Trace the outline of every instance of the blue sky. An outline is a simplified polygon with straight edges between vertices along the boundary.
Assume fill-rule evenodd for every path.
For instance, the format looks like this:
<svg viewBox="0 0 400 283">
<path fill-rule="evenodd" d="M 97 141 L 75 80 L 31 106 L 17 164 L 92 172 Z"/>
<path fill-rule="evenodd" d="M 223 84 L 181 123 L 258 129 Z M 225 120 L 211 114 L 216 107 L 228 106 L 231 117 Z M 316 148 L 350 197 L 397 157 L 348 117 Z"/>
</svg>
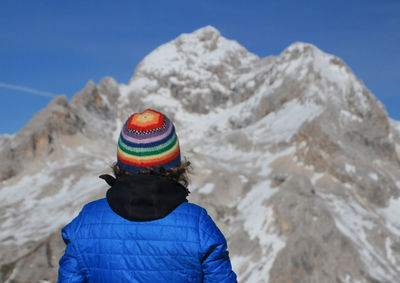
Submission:
<svg viewBox="0 0 400 283">
<path fill-rule="evenodd" d="M 207 25 L 213 25 L 226 37 L 237 41 L 250 51 L 261 57 L 278 54 L 295 41 L 310 42 L 326 52 L 336 55 L 343 59 L 356 74 L 386 107 L 390 117 L 400 121 L 400 0 L 354 1 L 349 0 L 319 1 L 284 0 L 276 1 L 229 0 L 185 1 L 134 1 L 122 0 L 106 1 L 96 0 L 74 1 L 23 1 L 1 0 L 0 8 L 0 133 L 14 133 L 23 127 L 35 114 L 49 103 L 53 94 L 65 94 L 70 98 L 90 80 L 97 82 L 104 76 L 111 76 L 121 83 L 127 83 L 141 59 L 158 46 L 184 33 L 188 33 Z"/>
</svg>

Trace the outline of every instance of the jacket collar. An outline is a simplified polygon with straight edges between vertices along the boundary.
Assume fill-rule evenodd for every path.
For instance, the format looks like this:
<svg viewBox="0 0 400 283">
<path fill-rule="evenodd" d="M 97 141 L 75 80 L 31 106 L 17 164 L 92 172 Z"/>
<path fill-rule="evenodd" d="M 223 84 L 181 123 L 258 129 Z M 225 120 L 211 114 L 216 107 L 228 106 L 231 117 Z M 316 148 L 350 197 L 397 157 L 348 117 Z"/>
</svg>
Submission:
<svg viewBox="0 0 400 283">
<path fill-rule="evenodd" d="M 149 221 L 159 219 L 166 216 L 182 203 L 186 202 L 187 190 L 184 186 L 166 177 L 151 175 L 136 174 L 120 177 L 116 179 L 109 175 L 102 175 L 99 177 L 103 179 L 111 186 L 106 195 L 108 204 L 115 213 L 126 219 L 133 221 Z"/>
</svg>

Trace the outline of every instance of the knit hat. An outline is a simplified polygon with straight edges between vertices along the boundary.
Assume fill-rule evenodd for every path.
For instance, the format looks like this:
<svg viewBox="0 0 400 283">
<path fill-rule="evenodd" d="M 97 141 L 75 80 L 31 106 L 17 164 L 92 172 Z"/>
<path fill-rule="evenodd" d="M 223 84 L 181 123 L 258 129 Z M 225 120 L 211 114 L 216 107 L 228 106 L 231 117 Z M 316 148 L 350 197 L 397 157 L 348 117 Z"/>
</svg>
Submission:
<svg viewBox="0 0 400 283">
<path fill-rule="evenodd" d="M 141 113 L 135 113 L 131 115 L 122 128 L 118 144 L 117 160 L 121 169 L 126 170 L 132 173 L 136 173 L 148 167 L 156 168 L 161 167 L 168 169 L 180 165 L 180 152 L 179 143 L 173 123 L 162 113 L 149 109 Z"/>
</svg>

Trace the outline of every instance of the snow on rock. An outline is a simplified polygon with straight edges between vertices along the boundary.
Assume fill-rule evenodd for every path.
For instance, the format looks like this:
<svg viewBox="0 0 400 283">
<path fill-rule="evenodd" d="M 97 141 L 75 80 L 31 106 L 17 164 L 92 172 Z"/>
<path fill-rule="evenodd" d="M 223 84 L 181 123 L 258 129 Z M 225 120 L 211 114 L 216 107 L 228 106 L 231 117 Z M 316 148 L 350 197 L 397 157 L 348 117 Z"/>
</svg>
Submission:
<svg viewBox="0 0 400 283">
<path fill-rule="evenodd" d="M 202 194 L 210 194 L 214 189 L 215 185 L 211 183 L 208 183 L 206 184 L 199 189 L 198 192 Z"/>
<path fill-rule="evenodd" d="M 341 59 L 333 55 L 325 53 L 312 44 L 296 42 L 283 51 L 277 60 L 280 72 L 297 80 L 301 87 L 302 81 L 314 81 L 306 86 L 309 90 L 306 96 L 310 99 L 317 98 L 324 103 L 329 104 L 340 105 L 344 111 L 343 114 L 356 121 L 360 121 L 359 113 L 366 115 L 371 109 L 372 103 L 384 111 L 383 105 L 374 97 Z"/>
<path fill-rule="evenodd" d="M 161 77 L 178 73 L 187 72 L 186 76 L 196 80 L 200 79 L 201 76 L 209 77 L 210 73 L 203 70 L 207 67 L 219 67 L 221 62 L 231 60 L 233 64 L 237 64 L 237 67 L 253 62 L 258 59 L 257 56 L 250 54 L 240 45 L 236 41 L 228 40 L 221 36 L 217 29 L 207 26 L 196 31 L 190 34 L 183 34 L 176 39 L 159 47 L 148 55 L 140 64 L 136 72 L 138 73 L 149 73 L 157 77 Z M 238 58 L 238 54 L 244 55 Z"/>
<path fill-rule="evenodd" d="M 356 173 L 356 169 L 355 166 L 346 163 L 345 165 L 345 169 L 347 173 L 352 174 Z"/>
<path fill-rule="evenodd" d="M 393 253 L 392 248 L 393 243 L 389 236 L 387 237 L 385 241 L 385 245 L 387 256 L 387 257 L 392 264 L 395 265 L 397 264 L 397 260 Z"/>
<path fill-rule="evenodd" d="M 342 119 L 349 119 L 353 121 L 360 122 L 361 124 L 362 120 L 360 117 L 359 117 L 353 114 L 348 111 L 344 110 L 341 110 L 340 113 Z"/>
<path fill-rule="evenodd" d="M 273 112 L 246 129 L 247 132 L 252 133 L 252 139 L 254 143 L 273 143 L 288 142 L 304 123 L 311 120 L 319 115 L 324 111 L 324 107 L 312 104 L 307 104 L 303 105 L 298 101 L 294 100 L 285 104 L 277 113 Z M 286 113 L 292 113 L 289 115 Z"/>
<path fill-rule="evenodd" d="M 387 222 L 387 226 L 394 234 L 399 235 L 400 235 L 400 216 L 399 218 L 400 212 L 400 197 L 396 198 L 392 198 L 386 208 L 380 210 L 380 213 L 383 215 Z"/>
<path fill-rule="evenodd" d="M 358 246 L 361 257 L 366 266 L 370 266 L 369 271 L 372 277 L 378 280 L 386 281 L 388 277 L 393 280 L 399 275 L 391 269 L 387 269 L 388 261 L 390 261 L 382 250 L 378 252 L 375 246 L 377 242 L 373 242 L 370 233 L 374 228 L 379 217 L 369 212 L 355 202 L 347 203 L 343 199 L 336 198 L 332 195 L 321 195 L 332 206 L 337 226 L 343 233 L 345 235 L 352 240 L 354 244 Z M 393 206 L 385 211 L 390 214 L 392 212 Z"/>
<path fill-rule="evenodd" d="M 184 34 L 173 40 L 159 47 L 144 58 L 137 68 L 129 84 L 129 94 L 138 95 L 146 93 L 160 94 L 160 96 L 169 95 L 178 99 L 187 110 L 205 114 L 217 106 L 226 104 L 232 92 L 234 83 L 239 76 L 249 68 L 250 64 L 260 60 L 257 56 L 248 52 L 235 41 L 226 39 L 213 27 L 208 26 L 200 29 L 190 34 Z"/>
<path fill-rule="evenodd" d="M 394 130 L 398 132 L 399 134 L 400 132 L 400 121 L 395 120 L 393 119 L 389 119 L 390 123 L 390 124 Z"/>
<path fill-rule="evenodd" d="M 375 181 L 378 181 L 378 175 L 375 173 L 369 173 L 369 177 Z"/>
<path fill-rule="evenodd" d="M 49 167 L 45 166 L 43 169 L 31 176 L 27 175 L 13 184 L 5 184 L 4 188 L 0 190 L 0 198 L 3 212 L 2 221 L 0 225 L 0 237 L 1 245 L 8 244 L 14 244 L 21 245 L 29 241 L 38 240 L 49 235 L 54 231 L 69 221 L 80 212 L 75 208 L 81 204 L 83 199 L 89 200 L 92 196 L 94 192 L 103 190 L 104 182 L 94 175 L 90 174 L 81 176 L 81 174 L 74 175 L 68 174 L 68 176 L 60 180 L 62 184 L 58 185 L 57 178 L 63 171 L 62 164 L 58 166 L 53 166 L 49 164 Z M 96 167 L 101 172 L 104 167 Z M 103 166 L 105 163 L 99 163 Z"/>
<path fill-rule="evenodd" d="M 253 186 L 253 188 L 244 198 L 239 204 L 238 208 L 244 218 L 244 227 L 248 233 L 251 239 L 257 239 L 261 246 L 263 257 L 262 261 L 255 263 L 255 267 L 249 266 L 245 274 L 240 274 L 241 277 L 247 277 L 247 282 L 268 282 L 269 273 L 275 259 L 280 250 L 285 246 L 285 241 L 278 236 L 274 223 L 273 207 L 267 205 L 266 201 L 272 197 L 278 190 L 270 188 L 270 181 L 263 181 Z M 233 266 L 239 269 L 243 258 L 239 257 L 237 258 L 233 257 Z M 254 272 L 255 268 L 259 272 Z"/>
<path fill-rule="evenodd" d="M 260 233 L 269 226 L 264 223 L 264 218 L 257 216 L 260 215 L 271 215 L 271 208 L 264 205 L 265 200 L 269 199 L 273 194 L 278 191 L 270 188 L 270 181 L 268 180 L 260 183 L 254 186 L 252 190 L 248 193 L 240 203 L 238 209 L 243 212 L 243 215 L 246 215 L 245 227 L 249 234 L 251 238 L 259 237 L 264 233 Z M 267 217 L 268 221 L 272 221 L 271 217 Z M 265 241 L 265 238 L 261 239 L 258 241 Z"/>
<path fill-rule="evenodd" d="M 392 120 L 394 119 L 389 119 L 390 126 L 391 128 L 391 132 L 390 136 L 394 142 L 395 144 L 395 148 L 398 156 L 400 157 L 400 121 Z"/>
</svg>

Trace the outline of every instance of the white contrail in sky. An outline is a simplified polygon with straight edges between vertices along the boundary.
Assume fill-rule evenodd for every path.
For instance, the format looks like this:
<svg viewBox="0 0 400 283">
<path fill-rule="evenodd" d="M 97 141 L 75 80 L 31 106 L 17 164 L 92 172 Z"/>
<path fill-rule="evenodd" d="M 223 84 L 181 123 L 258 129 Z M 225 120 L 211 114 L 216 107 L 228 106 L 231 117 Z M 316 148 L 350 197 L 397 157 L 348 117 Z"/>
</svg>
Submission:
<svg viewBox="0 0 400 283">
<path fill-rule="evenodd" d="M 0 88 L 6 88 L 8 89 L 20 91 L 37 95 L 41 96 L 54 98 L 55 97 L 59 95 L 50 92 L 42 91 L 26 87 L 17 85 L 5 84 L 7 83 L 0 82 Z"/>
</svg>

